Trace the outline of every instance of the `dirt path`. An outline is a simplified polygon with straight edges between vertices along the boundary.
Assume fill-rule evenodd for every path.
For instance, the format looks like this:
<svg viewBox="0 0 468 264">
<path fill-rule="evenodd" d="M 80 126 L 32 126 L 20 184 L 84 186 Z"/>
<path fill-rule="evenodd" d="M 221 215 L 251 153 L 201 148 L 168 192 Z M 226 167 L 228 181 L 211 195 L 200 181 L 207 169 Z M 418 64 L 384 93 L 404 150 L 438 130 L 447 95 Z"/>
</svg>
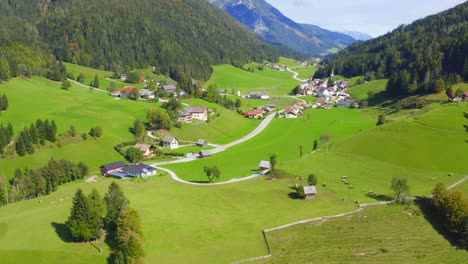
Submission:
<svg viewBox="0 0 468 264">
<path fill-rule="evenodd" d="M 74 80 L 69 78 L 66 79 L 75 84 L 89 89 L 92 88 L 92 90 L 95 90 L 101 92 L 106 92 L 107 94 L 107 91 L 102 89 L 98 88 L 91 87 L 87 85 L 85 85 Z"/>
</svg>

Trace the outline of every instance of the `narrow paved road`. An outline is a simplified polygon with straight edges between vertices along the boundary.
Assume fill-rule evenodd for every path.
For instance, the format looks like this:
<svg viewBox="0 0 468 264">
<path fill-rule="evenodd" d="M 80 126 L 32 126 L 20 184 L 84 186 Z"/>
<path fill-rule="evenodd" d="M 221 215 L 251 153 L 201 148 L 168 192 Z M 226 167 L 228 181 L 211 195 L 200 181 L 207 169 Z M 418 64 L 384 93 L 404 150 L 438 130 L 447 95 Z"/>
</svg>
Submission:
<svg viewBox="0 0 468 264">
<path fill-rule="evenodd" d="M 183 180 L 178 177 L 175 172 L 165 168 L 159 167 L 162 165 L 190 162 L 199 159 L 196 157 L 188 157 L 186 158 L 182 158 L 169 161 L 159 162 L 152 164 L 151 165 L 161 170 L 168 172 L 173 179 L 178 182 L 186 184 L 203 186 L 210 185 L 217 185 L 228 184 L 248 180 L 258 177 L 263 176 L 268 170 L 245 177 L 232 179 L 227 181 L 214 183 L 196 183 Z M 221 145 L 210 151 L 213 154 L 215 154 L 226 150 L 234 146 L 242 143 L 256 136 L 264 130 L 273 119 L 277 113 L 274 112 L 267 116 L 260 124 L 257 128 L 247 135 L 237 140 L 232 142 L 225 145 Z M 149 132 L 148 134 L 150 137 L 154 137 Z"/>
<path fill-rule="evenodd" d="M 289 68 L 287 68 L 288 71 L 292 73 L 293 73 L 293 78 L 298 81 L 302 82 L 306 82 L 306 81 L 305 79 L 301 79 L 297 77 L 297 76 L 300 74 L 294 71 Z"/>
<path fill-rule="evenodd" d="M 66 79 L 69 80 L 71 82 L 75 84 L 89 89 L 89 88 L 93 88 L 91 89 L 101 92 L 106 92 L 107 94 L 107 91 L 102 89 L 98 88 L 91 87 L 87 85 L 85 85 L 74 80 L 69 78 Z"/>
</svg>

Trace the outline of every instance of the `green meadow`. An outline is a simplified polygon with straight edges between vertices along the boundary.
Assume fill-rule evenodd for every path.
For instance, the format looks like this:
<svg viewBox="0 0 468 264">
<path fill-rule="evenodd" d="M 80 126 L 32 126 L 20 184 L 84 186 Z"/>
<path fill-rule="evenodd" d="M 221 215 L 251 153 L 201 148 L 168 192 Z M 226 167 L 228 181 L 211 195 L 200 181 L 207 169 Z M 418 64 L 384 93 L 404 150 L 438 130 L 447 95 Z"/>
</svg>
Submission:
<svg viewBox="0 0 468 264">
<path fill-rule="evenodd" d="M 321 198 L 309 203 L 287 197 L 290 190 L 286 187 L 293 182 L 287 180 L 267 181 L 260 179 L 234 184 L 214 187 L 210 186 L 190 186 L 175 182 L 167 176 L 156 176 L 146 181 L 119 181 L 130 201 L 130 205 L 138 210 L 142 217 L 147 263 L 183 263 L 189 259 L 191 263 L 228 263 L 238 260 L 265 254 L 266 248 L 261 232 L 263 228 L 301 219 L 337 213 L 354 209 L 354 205 L 348 202 L 344 202 L 325 192 L 321 193 Z M 77 188 L 81 188 L 88 194 L 92 188 L 97 188 L 103 194 L 112 180 L 104 179 L 96 183 L 74 182 L 61 187 L 58 191 L 48 196 L 13 204 L 0 208 L 0 258 L 4 264 L 41 263 L 63 263 L 65 258 L 67 263 L 105 263 L 110 250 L 106 246 L 102 255 L 93 245 L 86 243 L 70 243 L 64 224 L 70 212 L 73 195 Z"/>
<path fill-rule="evenodd" d="M 226 263 L 268 254 L 261 230 L 303 219 L 348 212 L 356 209 L 355 202 L 374 202 L 391 198 L 390 181 L 394 175 L 408 178 L 411 195 L 428 195 L 437 182 L 449 185 L 463 178 L 468 172 L 468 165 L 463 159 L 468 152 L 467 135 L 463 126 L 468 123 L 462 114 L 468 112 L 468 103 L 430 105 L 420 110 L 405 110 L 388 116 L 390 123 L 376 127 L 379 109 L 311 109 L 306 111 L 304 117 L 296 119 L 274 119 L 264 131 L 252 139 L 208 158 L 188 163 L 165 165 L 186 181 L 207 182 L 202 166 L 216 166 L 221 170 L 220 182 L 257 173 L 260 160 L 269 160 L 269 153 L 276 153 L 278 161 L 277 169 L 288 176 L 267 181 L 267 176 L 233 184 L 210 186 L 195 186 L 177 183 L 164 173 L 146 180 L 129 180 L 119 181 L 132 204 L 141 214 L 147 263 Z M 348 262 L 355 263 L 448 262 L 461 263 L 467 256 L 465 251 L 457 251 L 433 229 L 424 217 L 400 206 L 370 207 L 352 216 L 300 225 L 267 234 L 274 257 L 260 262 L 285 263 L 317 262 L 334 263 Z M 55 119 L 60 133 L 65 133 L 72 123 L 80 134 L 97 125 L 103 127 L 103 137 L 57 146 L 51 144 L 26 157 L 0 160 L 0 176 L 12 177 L 15 168 L 43 166 L 52 157 L 86 162 L 95 174 L 101 164 L 124 159 L 113 148 L 116 144 L 134 139 L 130 130 L 136 118 L 144 120 L 149 108 L 160 108 L 160 104 L 141 101 L 118 100 L 104 93 L 74 85 L 67 91 L 60 89 L 60 84 L 39 78 L 25 79 L 16 78 L 0 86 L 0 94 L 5 93 L 10 101 L 8 112 L 0 113 L 0 123 L 12 122 L 16 135 L 22 128 L 39 118 Z M 112 179 L 99 178 L 98 183 L 73 182 L 59 187 L 58 191 L 47 196 L 0 207 L 0 263 L 8 263 L 70 263 L 105 263 L 110 251 L 105 245 L 102 255 L 97 249 L 99 243 L 71 243 L 64 224 L 69 214 L 73 195 L 78 187 L 88 193 L 94 187 L 104 193 Z M 201 138 L 217 144 L 229 143 L 248 134 L 257 127 L 260 121 L 245 118 L 220 106 L 197 99 L 183 100 L 188 105 L 202 105 L 217 111 L 210 123 L 194 121 L 168 132 L 183 141 L 195 141 Z M 286 94 L 297 84 L 288 72 L 280 72 L 267 69 L 249 72 L 226 65 L 214 66 L 215 73 L 210 81 L 220 88 L 240 90 L 244 94 L 250 91 L 267 91 L 272 95 Z M 291 199 L 290 184 L 306 184 L 305 179 L 310 172 L 318 176 L 318 193 L 316 200 L 306 201 Z M 356 97 L 366 98 L 367 91 L 386 87 L 384 79 L 351 88 Z M 275 102 L 281 109 L 297 99 L 278 97 L 278 101 L 242 100 L 244 109 Z M 74 71 L 104 78 L 109 73 L 66 65 Z M 313 142 L 325 134 L 331 135 L 329 142 L 320 142 L 320 149 L 312 154 Z M 455 188 L 467 194 L 468 182 Z M 345 185 L 340 179 L 346 175 L 351 185 Z M 187 147 L 184 151 L 198 150 L 198 147 Z M 297 62 L 292 60 L 284 62 L 292 65 Z M 300 158 L 300 145 L 304 154 Z M 301 97 L 308 101 L 315 98 Z M 234 80 L 238 84 L 229 87 Z"/>
<path fill-rule="evenodd" d="M 17 136 L 23 125 L 28 126 L 39 118 L 44 119 L 55 120 L 58 127 L 58 133 L 66 133 L 72 123 L 80 134 L 89 132 L 90 128 L 99 125 L 103 128 L 103 136 L 97 140 L 89 138 L 85 141 L 64 144 L 60 147 L 52 143 L 48 147 L 37 149 L 33 155 L 29 155 L 19 158 L 0 160 L 0 174 L 11 178 L 15 169 L 27 167 L 32 168 L 43 166 L 51 158 L 63 158 L 75 161 L 82 161 L 90 166 L 91 171 L 95 172 L 103 164 L 124 159 L 112 148 L 121 142 L 133 140 L 133 134 L 129 133 L 135 119 L 145 120 L 148 108 L 160 108 L 160 104 L 142 101 L 120 100 L 98 91 L 89 92 L 89 90 L 75 84 L 68 90 L 60 90 L 60 84 L 39 78 L 25 79 L 16 78 L 0 86 L 0 93 L 5 93 L 9 100 L 10 106 L 8 111 L 0 114 L 0 122 L 5 125 L 11 122 Z M 216 108 L 221 115 L 208 124 L 204 122 L 184 125 L 183 129 L 174 128 L 171 132 L 182 140 L 190 140 L 195 141 L 202 138 L 214 143 L 227 143 L 247 134 L 258 125 L 259 121 L 246 119 L 233 111 L 229 111 L 220 106 L 207 103 L 201 100 L 186 100 L 190 105 L 204 104 L 211 108 Z M 28 91 L 26 97 L 24 90 Z"/>
<path fill-rule="evenodd" d="M 262 70 L 255 69 L 254 72 L 246 71 L 235 67 L 231 65 L 220 65 L 212 67 L 214 71 L 211 77 L 204 85 L 207 86 L 214 83 L 219 88 L 225 89 L 229 92 L 233 89 L 241 92 L 241 95 L 246 95 L 250 92 L 266 92 L 271 96 L 289 94 L 291 91 L 299 82 L 293 79 L 292 78 L 292 73 L 286 71 L 282 72 L 266 67 Z"/>
<path fill-rule="evenodd" d="M 203 166 L 207 165 L 210 166 L 216 165 L 221 171 L 220 181 L 247 176 L 257 172 L 259 162 L 262 160 L 269 160 L 269 153 L 275 153 L 278 158 L 278 165 L 280 169 L 286 162 L 299 159 L 299 151 L 300 145 L 303 145 L 303 155 L 311 152 L 313 147 L 313 141 L 319 138 L 323 134 L 329 134 L 333 135 L 333 141 L 350 136 L 364 129 L 368 129 L 375 126 L 375 121 L 378 115 L 378 111 L 369 109 L 361 110 L 340 109 L 336 108 L 331 110 L 310 110 L 306 112 L 304 118 L 292 119 L 284 119 L 276 118 L 270 124 L 260 135 L 242 144 L 233 147 L 219 154 L 205 159 L 201 159 L 190 163 L 169 165 L 167 167 L 173 170 L 179 175 L 186 180 L 195 181 L 206 181 L 206 177 L 203 172 Z"/>
<path fill-rule="evenodd" d="M 372 91 L 376 94 L 385 91 L 388 80 L 384 79 L 380 80 L 371 81 L 360 85 L 358 85 L 351 87 L 348 91 L 348 93 L 355 99 L 359 101 L 368 100 L 369 98 L 368 91 Z"/>
<path fill-rule="evenodd" d="M 210 103 L 200 99 L 189 99 L 182 101 L 185 103 L 194 106 L 205 106 L 209 109 L 214 109 L 216 112 L 209 123 L 194 119 L 192 123 L 187 124 L 183 124 L 181 128 L 172 128 L 170 132 L 171 135 L 184 140 L 196 141 L 199 139 L 204 139 L 211 143 L 224 144 L 231 142 L 248 134 L 257 127 L 260 122 L 259 120 L 248 119 L 235 112 L 216 104 Z"/>
<path fill-rule="evenodd" d="M 468 146 L 465 142 L 466 136 L 463 126 L 466 122 L 463 117 L 463 113 L 468 111 L 467 104 L 434 105 L 429 111 L 415 119 L 406 119 L 389 123 L 379 127 L 375 125 L 379 111 L 368 109 L 351 109 L 309 110 L 303 119 L 274 119 L 267 129 L 256 137 L 215 156 L 184 164 L 166 165 L 185 180 L 206 182 L 206 177 L 203 172 L 203 166 L 217 166 L 221 172 L 220 181 L 247 176 L 255 173 L 260 160 L 268 160 L 270 152 L 278 156 L 278 169 L 286 171 L 294 175 L 306 177 L 309 173 L 314 173 L 318 176 L 320 185 L 325 184 L 327 190 L 344 199 L 355 201 L 372 201 L 376 199 L 388 199 L 392 196 L 389 184 L 392 177 L 398 175 L 409 179 L 412 195 L 428 195 L 434 184 L 439 181 L 450 184 L 464 176 L 468 170 L 468 165 L 459 158 L 468 154 Z M 311 154 L 314 139 L 318 139 L 323 134 L 329 134 L 333 136 L 330 143 L 324 144 L 319 151 Z M 341 180 L 342 175 L 348 177 L 352 187 L 344 184 Z M 303 146 L 304 157 L 299 158 L 299 145 Z M 378 193 L 378 197 L 368 196 L 369 192 Z M 454 173 L 454 177 L 448 177 L 448 173 Z"/>
<path fill-rule="evenodd" d="M 356 214 L 339 218 L 323 220 L 295 226 L 277 231 L 269 232 L 267 236 L 272 252 L 272 258 L 256 263 L 464 263 L 468 257 L 468 252 L 464 250 L 458 250 L 453 246 L 440 234 L 435 230 L 416 206 L 406 208 L 400 205 L 386 205 L 369 207 Z"/>
</svg>

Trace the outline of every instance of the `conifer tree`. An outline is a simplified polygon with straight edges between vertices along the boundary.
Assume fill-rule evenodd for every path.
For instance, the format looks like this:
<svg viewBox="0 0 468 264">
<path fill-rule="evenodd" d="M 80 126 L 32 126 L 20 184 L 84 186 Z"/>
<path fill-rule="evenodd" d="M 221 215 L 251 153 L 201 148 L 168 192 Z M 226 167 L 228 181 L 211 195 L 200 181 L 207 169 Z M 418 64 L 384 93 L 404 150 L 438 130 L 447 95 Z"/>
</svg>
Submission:
<svg viewBox="0 0 468 264">
<path fill-rule="evenodd" d="M 89 225 L 89 214 L 91 210 L 91 207 L 81 189 L 78 189 L 73 199 L 73 204 L 70 215 L 66 224 L 67 227 L 74 240 L 79 241 L 88 241 L 93 238 L 93 234 L 91 229 Z"/>
<path fill-rule="evenodd" d="M 99 88 L 99 79 L 97 73 L 94 78 L 93 85 L 92 86 L 96 88 Z"/>
<path fill-rule="evenodd" d="M 112 182 L 109 186 L 108 191 L 105 195 L 104 200 L 106 205 L 107 211 L 105 218 L 105 223 L 110 230 L 115 229 L 117 219 L 120 215 L 122 210 L 126 209 L 128 207 L 129 201 L 125 196 L 122 189 L 116 182 Z"/>
</svg>

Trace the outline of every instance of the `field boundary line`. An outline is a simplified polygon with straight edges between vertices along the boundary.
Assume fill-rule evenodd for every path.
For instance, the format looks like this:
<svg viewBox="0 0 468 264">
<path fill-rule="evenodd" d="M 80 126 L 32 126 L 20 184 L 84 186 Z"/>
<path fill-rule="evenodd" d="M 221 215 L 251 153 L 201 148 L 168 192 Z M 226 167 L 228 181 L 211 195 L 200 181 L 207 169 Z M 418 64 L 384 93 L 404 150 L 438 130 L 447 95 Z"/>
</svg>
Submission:
<svg viewBox="0 0 468 264">
<path fill-rule="evenodd" d="M 232 264 L 237 264 L 249 262 L 262 259 L 271 258 L 272 254 L 268 240 L 267 235 L 268 232 L 274 231 L 290 227 L 296 225 L 323 220 L 337 218 L 346 216 L 354 214 L 360 212 L 365 209 L 363 207 L 374 205 L 375 204 L 369 204 L 367 205 L 363 204 L 363 205 L 356 209 L 356 210 L 338 214 L 325 216 L 321 216 L 297 221 L 286 224 L 271 228 L 269 228 L 262 230 L 262 232 L 266 245 L 268 253 L 267 255 L 255 257 L 250 258 L 232 262 Z"/>
</svg>

